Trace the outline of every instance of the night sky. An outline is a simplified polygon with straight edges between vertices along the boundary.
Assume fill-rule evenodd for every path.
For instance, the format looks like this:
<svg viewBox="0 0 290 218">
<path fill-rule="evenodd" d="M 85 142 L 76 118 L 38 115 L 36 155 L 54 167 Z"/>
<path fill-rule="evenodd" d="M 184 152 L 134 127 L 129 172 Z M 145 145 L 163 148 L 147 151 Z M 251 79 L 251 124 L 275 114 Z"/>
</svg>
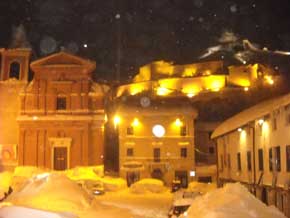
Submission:
<svg viewBox="0 0 290 218">
<path fill-rule="evenodd" d="M 139 67 L 153 61 L 162 59 L 182 64 L 200 61 L 199 57 L 205 52 L 208 47 L 219 45 L 228 37 L 233 41 L 247 39 L 261 47 L 266 47 L 271 50 L 277 50 L 290 51 L 290 0 L 167 0 L 1 0 L 0 5 L 1 10 L 0 17 L 1 32 L 0 37 L 0 47 L 31 47 L 33 51 L 33 60 L 61 50 L 69 51 L 75 54 L 95 60 L 97 64 L 95 79 L 113 80 L 116 76 L 118 45 L 120 49 L 121 65 L 121 80 L 126 81 L 133 75 L 137 73 Z"/>
</svg>

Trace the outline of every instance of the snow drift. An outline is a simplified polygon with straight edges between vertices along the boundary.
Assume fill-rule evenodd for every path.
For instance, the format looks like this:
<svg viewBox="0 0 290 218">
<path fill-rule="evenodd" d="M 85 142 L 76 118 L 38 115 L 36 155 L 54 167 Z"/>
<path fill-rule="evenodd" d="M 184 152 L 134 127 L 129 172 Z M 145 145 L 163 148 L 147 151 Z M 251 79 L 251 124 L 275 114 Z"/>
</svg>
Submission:
<svg viewBox="0 0 290 218">
<path fill-rule="evenodd" d="M 88 208 L 92 199 L 85 191 L 74 182 L 69 179 L 64 175 L 60 174 L 52 174 L 47 173 L 43 174 L 40 174 L 28 180 L 25 186 L 21 190 L 13 192 L 5 201 L 13 203 L 12 204 L 47 210 L 58 211 L 71 211 L 82 210 Z"/>
<path fill-rule="evenodd" d="M 48 211 L 39 210 L 31 208 L 22 207 L 18 206 L 5 206 L 1 208 L 0 209 L 0 217 L 3 218 L 21 218 L 25 217 L 34 218 L 77 218 L 77 216 L 71 213 L 65 212 L 61 212 L 57 213 Z"/>
<path fill-rule="evenodd" d="M 199 192 L 203 194 L 207 193 L 208 192 L 216 189 L 217 188 L 216 183 L 202 183 L 194 181 L 192 182 L 190 182 L 188 186 L 188 190 L 194 192 Z"/>
<path fill-rule="evenodd" d="M 103 165 L 99 165 L 101 166 L 85 167 L 77 167 L 65 171 L 66 176 L 73 180 L 99 180 L 101 176 L 102 177 L 104 176 L 103 173 Z"/>
<path fill-rule="evenodd" d="M 127 188 L 127 184 L 125 180 L 121 178 L 105 177 L 100 180 L 104 183 L 103 184 L 106 192 L 107 191 L 119 191 Z"/>
<path fill-rule="evenodd" d="M 138 181 L 131 186 L 130 189 L 132 193 L 141 194 L 150 192 L 153 193 L 159 193 L 164 192 L 166 188 L 165 189 L 163 182 L 160 180 L 156 179 L 152 179 L 146 178 L 148 179 L 143 179 L 139 181 Z"/>
<path fill-rule="evenodd" d="M 193 201 L 192 206 L 188 209 L 187 216 L 189 218 L 275 218 L 287 218 L 274 207 L 269 207 L 253 196 L 245 187 L 238 183 L 233 184 L 226 184 L 224 188 L 219 189 L 209 192 L 203 196 L 197 198 Z"/>
</svg>

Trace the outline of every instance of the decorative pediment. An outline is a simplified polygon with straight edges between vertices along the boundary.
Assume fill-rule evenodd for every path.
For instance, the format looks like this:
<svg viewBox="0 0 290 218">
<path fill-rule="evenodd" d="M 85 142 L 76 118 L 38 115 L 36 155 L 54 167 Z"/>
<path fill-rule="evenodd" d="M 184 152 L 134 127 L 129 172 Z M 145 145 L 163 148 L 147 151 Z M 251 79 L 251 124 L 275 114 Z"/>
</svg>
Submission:
<svg viewBox="0 0 290 218">
<path fill-rule="evenodd" d="M 51 55 L 38 60 L 31 63 L 31 67 L 33 71 L 40 68 L 57 67 L 76 67 L 85 68 L 91 71 L 95 69 L 95 62 L 85 59 L 79 57 L 65 52 L 58 52 L 60 53 L 53 54 Z"/>
</svg>

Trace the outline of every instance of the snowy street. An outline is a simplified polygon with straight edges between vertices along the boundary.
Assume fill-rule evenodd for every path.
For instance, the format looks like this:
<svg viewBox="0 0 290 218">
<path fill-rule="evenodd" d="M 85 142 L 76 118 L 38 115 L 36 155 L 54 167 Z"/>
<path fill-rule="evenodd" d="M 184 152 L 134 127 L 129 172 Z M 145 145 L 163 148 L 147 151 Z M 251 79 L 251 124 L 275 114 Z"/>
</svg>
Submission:
<svg viewBox="0 0 290 218">
<path fill-rule="evenodd" d="M 127 211 L 133 215 L 132 217 L 139 218 L 137 217 L 152 218 L 166 218 L 172 201 L 172 193 L 167 192 L 160 194 L 135 194 L 129 193 L 128 190 L 116 193 L 107 193 L 101 196 L 96 196 L 96 202 L 103 205 L 107 205 L 114 208 L 121 208 Z M 126 217 L 122 214 L 118 214 L 118 217 Z"/>
</svg>

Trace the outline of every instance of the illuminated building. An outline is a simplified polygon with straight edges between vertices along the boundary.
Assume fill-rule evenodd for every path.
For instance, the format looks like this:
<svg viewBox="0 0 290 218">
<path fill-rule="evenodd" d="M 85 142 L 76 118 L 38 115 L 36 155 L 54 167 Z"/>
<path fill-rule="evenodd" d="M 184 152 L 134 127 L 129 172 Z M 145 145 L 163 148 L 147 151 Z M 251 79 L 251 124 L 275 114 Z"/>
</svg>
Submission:
<svg viewBox="0 0 290 218">
<path fill-rule="evenodd" d="M 28 82 L 28 70 L 29 50 L 24 58 L 20 58 L 24 50 L 7 50 L 2 58 L 1 89 L 6 89 L 0 94 L 3 111 L 0 112 L 1 120 L 1 131 L 0 144 L 3 145 L 13 144 L 16 148 L 17 154 L 15 154 L 18 160 L 13 164 L 24 165 L 29 165 L 54 169 L 57 170 L 64 170 L 71 167 L 82 165 L 94 165 L 103 163 L 103 126 L 105 117 L 104 114 L 103 97 L 108 88 L 99 84 L 95 83 L 91 80 L 91 74 L 95 67 L 95 63 L 85 59 L 62 52 L 54 54 L 31 63 L 31 68 L 34 74 L 32 82 Z M 10 63 L 10 73 L 8 76 L 6 68 Z"/>
<path fill-rule="evenodd" d="M 162 180 L 169 186 L 174 179 L 179 179 L 184 187 L 187 187 L 188 182 L 192 180 L 190 177 L 190 172 L 195 170 L 194 151 L 194 120 L 197 115 L 197 111 L 188 105 L 165 105 L 157 103 L 146 107 L 124 104 L 120 105 L 116 111 L 117 117 L 113 118 L 112 122 L 119 120 L 114 125 L 118 132 L 119 158 L 119 175 L 127 180 L 129 185 L 138 180 L 144 178 L 157 178 Z"/>
<path fill-rule="evenodd" d="M 287 217 L 290 217 L 290 196 L 289 192 L 290 184 L 290 137 L 289 133 L 290 129 L 290 94 L 263 102 L 241 112 L 225 121 L 213 132 L 212 137 L 217 141 L 218 173 L 218 184 L 222 185 L 227 182 L 240 182 L 246 185 L 250 191 L 265 203 L 270 205 L 274 205 L 280 209 Z"/>
<path fill-rule="evenodd" d="M 248 91 L 250 87 L 255 87 L 259 84 L 265 86 L 273 85 L 279 80 L 279 76 L 272 69 L 260 64 L 253 64 L 238 66 L 231 66 L 225 67 L 223 61 L 214 61 L 181 65 L 174 65 L 173 63 L 162 61 L 156 61 L 141 67 L 138 74 L 134 78 L 132 83 L 119 86 L 117 90 L 116 97 L 130 95 L 132 96 L 144 93 L 149 93 L 153 96 L 168 97 L 180 97 L 185 96 L 192 98 L 202 93 L 217 92 L 226 88 L 229 89 L 240 89 L 244 91 Z"/>
</svg>

